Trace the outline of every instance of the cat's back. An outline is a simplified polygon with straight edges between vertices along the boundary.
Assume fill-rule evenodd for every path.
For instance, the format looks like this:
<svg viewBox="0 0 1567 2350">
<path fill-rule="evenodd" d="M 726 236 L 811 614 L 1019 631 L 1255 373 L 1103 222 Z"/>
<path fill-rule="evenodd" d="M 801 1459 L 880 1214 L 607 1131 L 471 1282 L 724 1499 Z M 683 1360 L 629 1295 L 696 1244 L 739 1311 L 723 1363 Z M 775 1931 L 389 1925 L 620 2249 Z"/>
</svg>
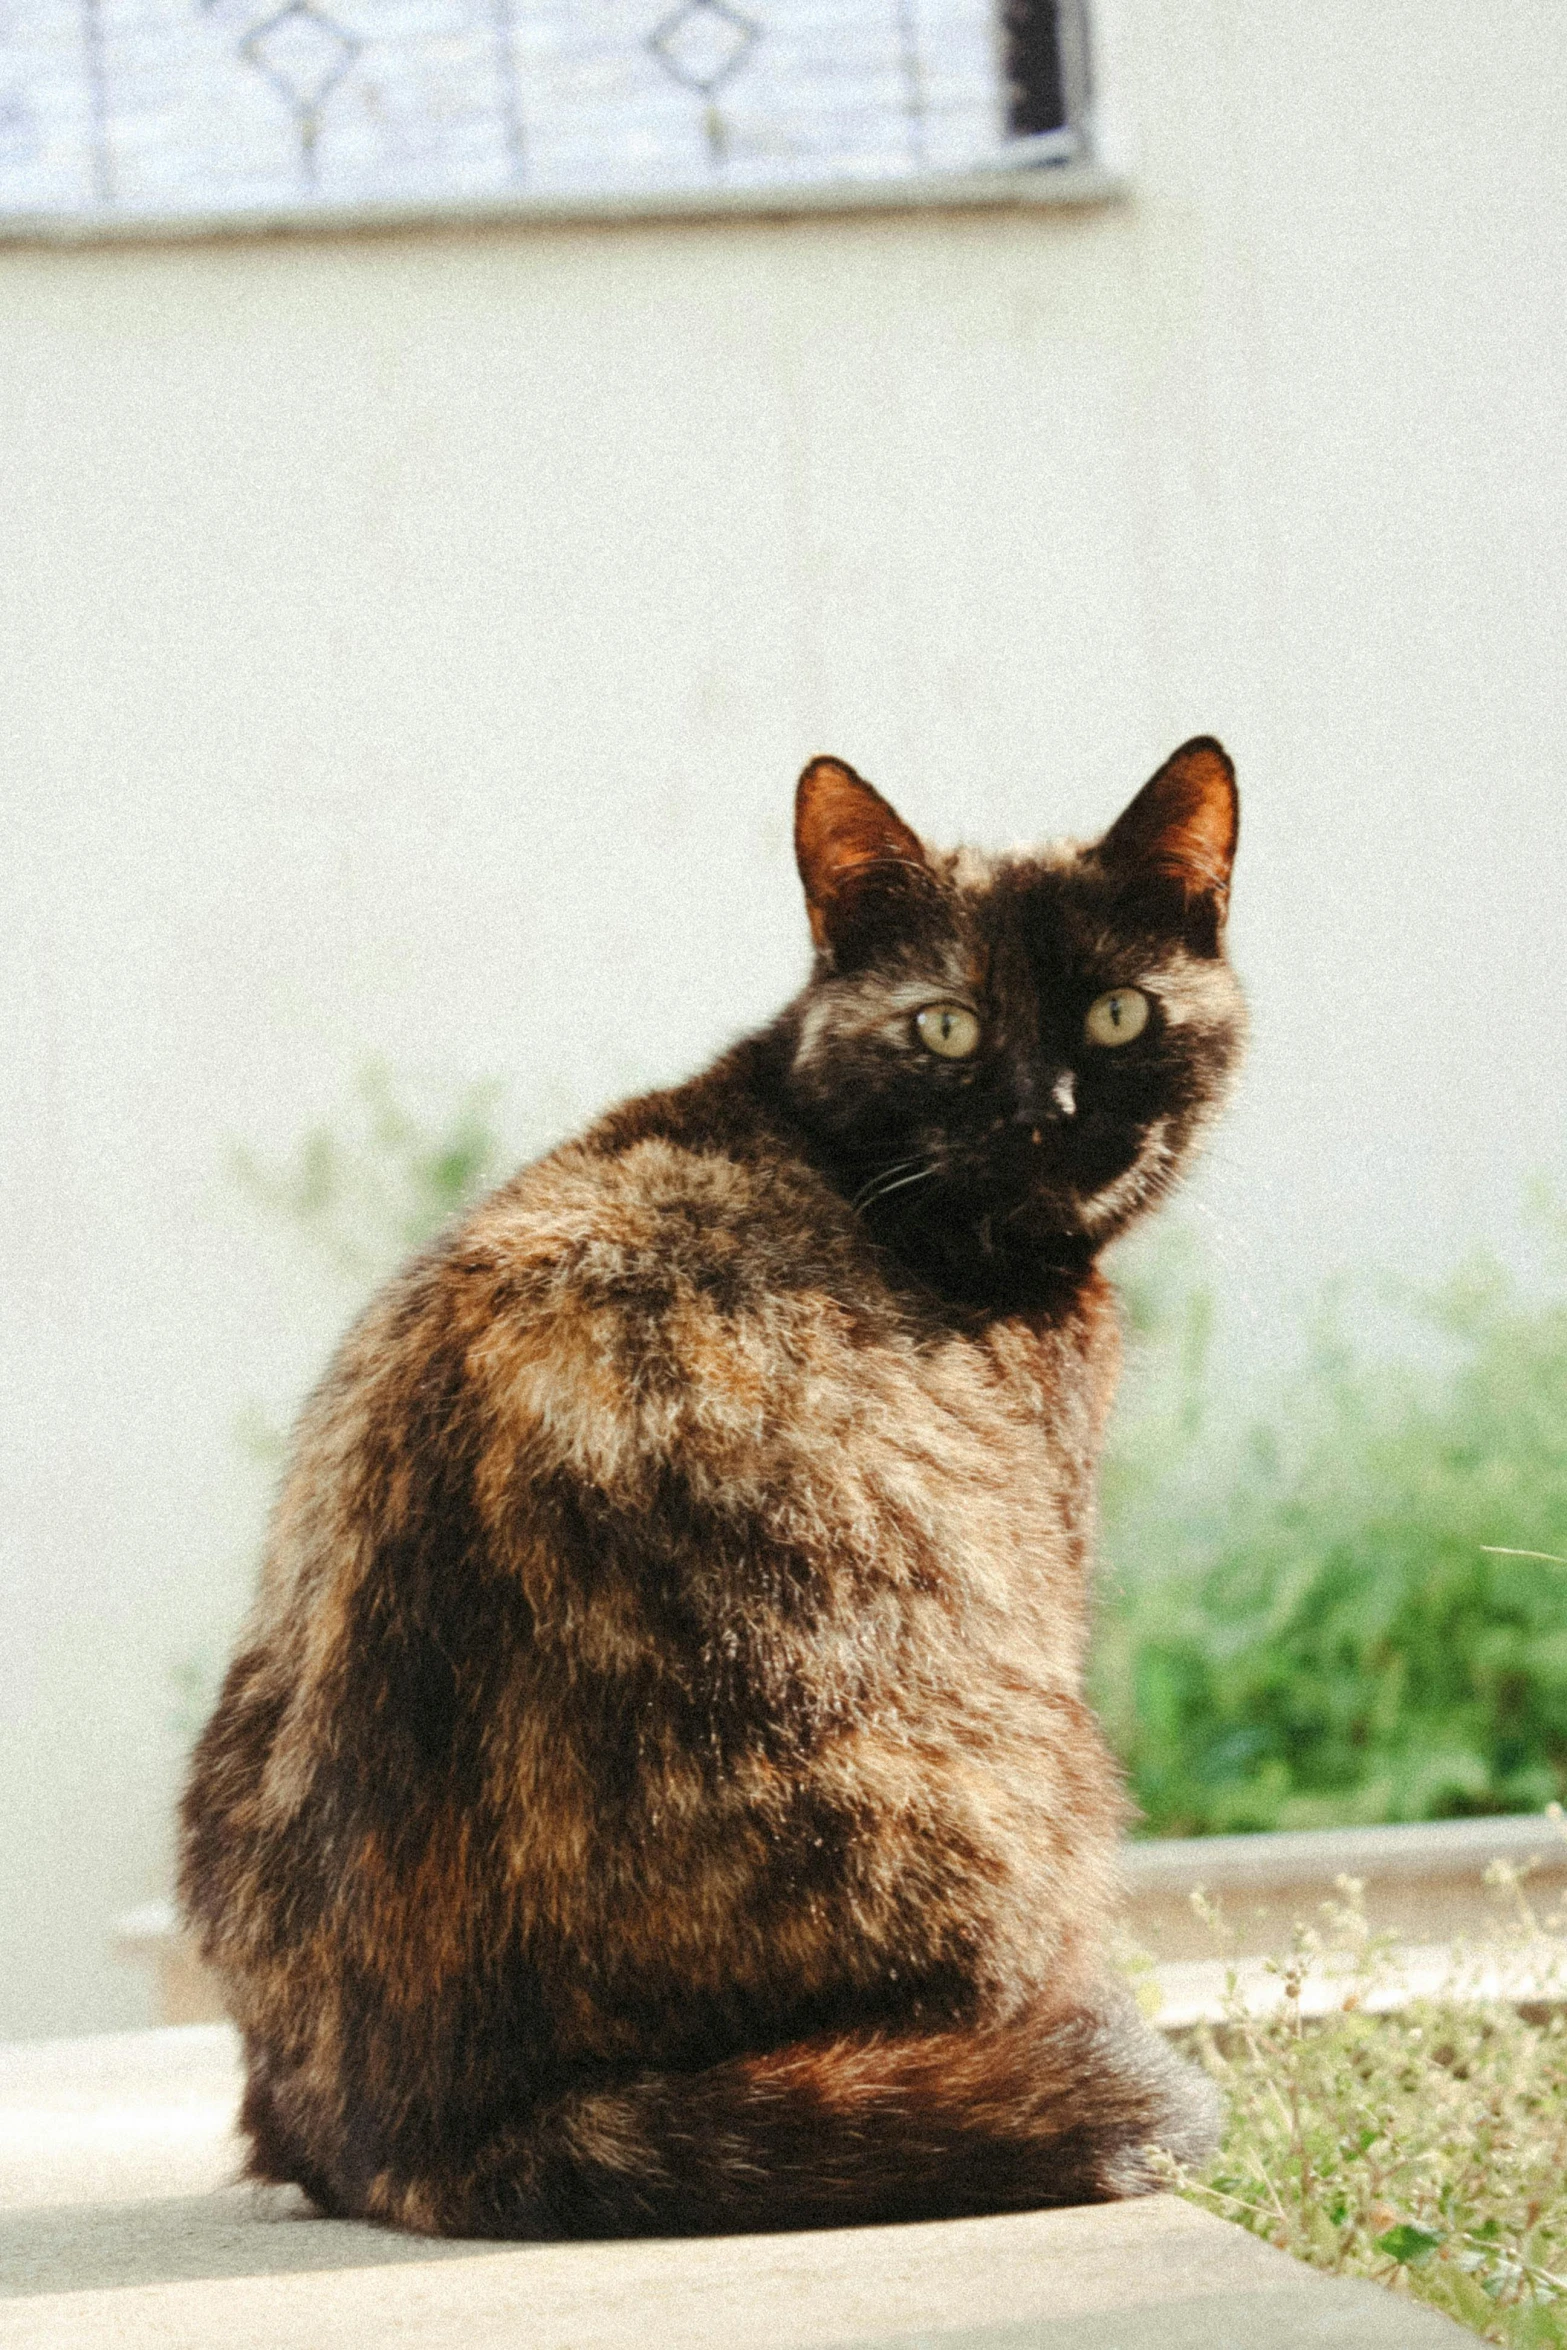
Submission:
<svg viewBox="0 0 1567 2350">
<path fill-rule="evenodd" d="M 575 1948 L 630 1971 L 661 2017 L 786 2014 L 797 1995 L 853 2002 L 890 1962 L 907 1983 L 968 1980 L 973 1940 L 1006 1975 L 1034 1976 L 1060 1946 L 1062 1884 L 1085 1918 L 1103 1906 L 1119 1798 L 1079 1698 L 1095 1418 L 1084 1370 L 1113 1345 L 1113 1318 L 1091 1288 L 1046 1323 L 965 1324 L 891 1280 L 842 1198 L 766 1120 L 722 1122 L 681 1095 L 641 1102 L 511 1180 L 389 1288 L 350 1334 L 306 1414 L 276 1516 L 257 1615 L 204 1746 L 188 1807 L 187 1887 L 234 1976 L 264 1982 L 237 1933 L 297 1931 L 319 1901 L 338 1940 L 366 1919 L 418 1976 L 447 1961 L 425 1948 L 431 1919 L 463 1917 L 478 1949 L 534 1948 L 550 1983 Z M 555 2041 L 570 2004 L 551 1993 Z"/>
<path fill-rule="evenodd" d="M 265 1587 L 284 1605 L 408 1546 L 414 1523 L 440 1513 L 468 1556 L 511 1567 L 546 1613 L 574 1537 L 604 1557 L 630 1545 L 645 1557 L 720 1525 L 817 1545 L 873 1575 L 1012 1585 L 1020 1548 L 1030 1558 L 1030 1599 L 1063 1607 L 1082 1561 L 1075 1535 L 1117 1354 L 1114 1310 L 1094 1275 L 1049 1315 L 976 1323 L 896 1279 L 840 1195 L 767 1118 L 733 1104 L 719 1074 L 630 1104 L 513 1178 L 392 1284 L 352 1331 L 306 1413 L 275 1528 Z"/>
<path fill-rule="evenodd" d="M 342 1485 L 349 1505 L 362 1507 L 395 1458 L 460 1473 L 483 1505 L 520 1504 L 519 1479 L 573 1478 L 607 1504 L 643 1505 L 670 1465 L 721 1475 L 786 1423 L 802 1436 L 800 1382 L 809 1379 L 815 1416 L 832 1415 L 838 1382 L 880 1350 L 909 1353 L 917 1338 L 832 1189 L 757 1121 L 717 1143 L 692 1130 L 691 1088 L 634 1102 L 514 1176 L 393 1281 L 350 1331 L 299 1425 L 295 1476 L 320 1504 L 324 1483 Z"/>
</svg>

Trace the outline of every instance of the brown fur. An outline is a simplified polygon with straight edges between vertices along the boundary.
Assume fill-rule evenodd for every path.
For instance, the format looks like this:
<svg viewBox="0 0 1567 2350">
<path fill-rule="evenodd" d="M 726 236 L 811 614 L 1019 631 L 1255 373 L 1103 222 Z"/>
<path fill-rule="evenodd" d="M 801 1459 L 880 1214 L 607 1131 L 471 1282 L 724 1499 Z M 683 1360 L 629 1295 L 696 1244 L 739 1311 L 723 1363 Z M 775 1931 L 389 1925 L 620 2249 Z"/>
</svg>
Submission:
<svg viewBox="0 0 1567 2350">
<path fill-rule="evenodd" d="M 684 1087 L 629 1104 L 498 1191 L 370 1306 L 303 1414 L 251 1624 L 197 1753 L 184 1807 L 183 1895 L 246 2039 L 245 2121 L 257 2176 L 298 2180 L 322 2207 L 437 2232 L 534 2236 L 795 2226 L 1001 2209 L 1135 2192 L 1152 2182 L 1145 2146 L 1199 2153 L 1212 2131 L 1208 2097 L 1107 1982 L 1102 1950 L 1124 1809 L 1117 1776 L 1082 1696 L 1096 1459 L 1117 1370 L 1117 1323 L 1096 1250 L 1169 1183 L 1216 1104 L 1239 1034 L 1239 1003 L 1220 948 L 1234 789 L 1218 746 L 1197 744 L 1170 763 L 1100 848 L 998 865 L 934 858 L 851 770 L 818 760 L 801 780 L 801 860 L 819 951 L 813 982 L 779 1022 Z M 1081 1103 L 1060 1112 L 1062 1004 L 1135 983 L 1155 1002 L 1146 1051 L 1108 1068 L 1074 1046 Z M 912 1011 L 961 989 L 984 1011 L 984 1059 L 930 1066 Z M 916 1137 L 940 1165 L 879 1201 L 886 1150 Z"/>
</svg>

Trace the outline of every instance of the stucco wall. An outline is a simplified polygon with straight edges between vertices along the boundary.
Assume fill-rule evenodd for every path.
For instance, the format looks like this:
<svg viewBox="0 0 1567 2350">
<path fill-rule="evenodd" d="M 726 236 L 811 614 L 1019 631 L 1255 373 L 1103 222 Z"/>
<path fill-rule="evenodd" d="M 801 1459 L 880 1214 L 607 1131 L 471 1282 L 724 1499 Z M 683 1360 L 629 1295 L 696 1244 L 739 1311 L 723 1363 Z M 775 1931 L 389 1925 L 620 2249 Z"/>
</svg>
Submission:
<svg viewBox="0 0 1567 2350">
<path fill-rule="evenodd" d="M 1101 825 L 1174 742 L 1202 727 L 1231 743 L 1246 793 L 1235 932 L 1258 1024 L 1248 1085 L 1205 1182 L 1237 1358 L 1265 1351 L 1303 1286 L 1342 1262 L 1427 1272 L 1510 1223 L 1523 1176 L 1563 1165 L 1567 1032 L 1555 1006 L 1564 866 L 1560 385 L 1567 379 L 1567 18 L 1543 5 L 1138 2 L 1116 12 L 1103 61 L 1131 162 L 1129 200 L 1091 211 L 481 231 L 0 254 L 1 865 L 4 1705 L 0 1725 L 0 2030 L 28 2034 L 137 2020 L 139 1987 L 104 1955 L 108 1917 L 161 1883 L 177 1756 L 168 1667 L 234 1622 L 260 1500 L 231 1433 L 247 1398 L 286 1403 L 321 1357 L 342 1302 L 288 1280 L 223 1183 L 230 1140 L 285 1150 L 374 1052 L 407 1070 L 507 1076 L 515 1115 L 680 1072 L 783 997 L 804 959 L 787 843 L 791 779 L 809 751 L 846 754 L 934 835 L 999 839 Z"/>
</svg>

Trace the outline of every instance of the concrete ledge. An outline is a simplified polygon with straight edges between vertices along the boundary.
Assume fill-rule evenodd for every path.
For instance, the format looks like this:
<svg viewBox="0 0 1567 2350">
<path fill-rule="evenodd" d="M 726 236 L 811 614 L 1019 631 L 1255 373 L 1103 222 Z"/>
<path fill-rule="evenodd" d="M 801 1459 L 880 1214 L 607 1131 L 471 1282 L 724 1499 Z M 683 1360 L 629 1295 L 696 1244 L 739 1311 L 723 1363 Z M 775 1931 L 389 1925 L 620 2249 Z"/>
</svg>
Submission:
<svg viewBox="0 0 1567 2350">
<path fill-rule="evenodd" d="M 1196 1961 L 1214 1956 L 1214 1937 L 1192 1908 L 1191 1894 L 1199 1889 L 1221 1906 L 1240 1952 L 1261 1952 L 1285 1947 L 1294 1925 L 1317 1923 L 1323 1903 L 1342 1899 L 1336 1880 L 1346 1875 L 1362 1883 L 1365 1915 L 1372 1931 L 1419 1945 L 1482 1938 L 1510 1917 L 1508 1896 L 1494 1881 L 1497 1870 L 1529 1872 L 1529 1898 L 1544 1910 L 1567 1903 L 1567 1829 L 1547 1814 L 1406 1825 L 1139 1842 L 1124 1847 L 1125 1928 L 1132 1941 L 1159 1962 Z"/>
<path fill-rule="evenodd" d="M 1295 1925 L 1317 1923 L 1323 1903 L 1341 1898 L 1336 1881 L 1345 1874 L 1362 1881 L 1368 1926 L 1417 1946 L 1411 1957 L 1423 1968 L 1435 1947 L 1462 1939 L 1480 1940 L 1509 1918 L 1506 1894 L 1487 1878 L 1498 1868 L 1529 1871 L 1529 1895 L 1543 1911 L 1567 1907 L 1567 1830 L 1549 1816 L 1530 1815 L 1428 1824 L 1134 1843 L 1122 1849 L 1127 1940 L 1162 1966 L 1178 1965 L 1182 1977 L 1166 1986 L 1184 2024 L 1201 2018 L 1185 2011 L 1195 1999 L 1216 2016 L 1224 1987 L 1214 1937 L 1192 1908 L 1191 1894 L 1199 1888 L 1221 1905 L 1241 1954 L 1283 1949 Z M 216 1986 L 178 1929 L 172 1904 L 152 1902 L 120 1918 L 114 1931 L 117 1954 L 154 1969 L 156 2014 L 166 2024 L 218 2021 L 225 2013 Z M 1192 1970 L 1206 1961 L 1210 1974 L 1201 1980 Z M 1175 2013 L 1157 2019 L 1177 2029 Z"/>
<path fill-rule="evenodd" d="M 1194 1874 L 1233 1889 L 1274 1889 L 1348 1873 L 1372 1876 L 1384 1883 L 1449 1882 L 1478 1878 L 1495 1859 L 1504 1858 L 1521 1867 L 1533 1858 L 1559 1873 L 1567 1872 L 1567 1830 L 1548 1813 L 1407 1824 L 1185 1839 L 1152 1839 L 1129 1844 L 1124 1851 L 1126 1877 L 1135 1895 L 1180 1886 Z"/>
<path fill-rule="evenodd" d="M 1086 2209 L 909 2227 L 677 2242 L 487 2246 L 426 2240 L 311 2215 L 297 2194 L 234 2186 L 237 2041 L 228 2027 L 202 2027 L 0 2048 L 0 2339 L 23 2350 L 382 2350 L 404 2342 L 428 2350 L 664 2350 L 924 2350 L 1196 2350 L 1439 2349 L 1471 2338 L 1445 2321 L 1374 2288 L 1326 2280 L 1222 2221 L 1170 2196 Z"/>
</svg>

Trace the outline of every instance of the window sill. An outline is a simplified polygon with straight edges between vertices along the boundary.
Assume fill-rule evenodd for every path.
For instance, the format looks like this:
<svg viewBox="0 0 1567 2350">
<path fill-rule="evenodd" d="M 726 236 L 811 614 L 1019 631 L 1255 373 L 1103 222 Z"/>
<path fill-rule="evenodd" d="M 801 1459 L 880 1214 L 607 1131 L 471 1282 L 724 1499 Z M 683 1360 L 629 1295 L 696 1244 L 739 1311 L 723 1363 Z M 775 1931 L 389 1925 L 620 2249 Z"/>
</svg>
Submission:
<svg viewBox="0 0 1567 2350">
<path fill-rule="evenodd" d="M 1127 193 L 1124 179 L 1091 163 L 1069 162 L 876 179 L 852 178 L 719 189 L 665 190 L 548 197 L 490 197 L 462 200 L 414 199 L 362 204 L 310 203 L 258 206 L 253 210 L 168 214 L 94 209 L 77 213 L 0 214 L 0 243 L 46 245 L 179 241 L 235 237 L 378 233 L 430 227 L 629 224 L 732 218 L 765 219 L 942 210 L 1025 210 L 1096 206 L 1116 201 Z"/>
</svg>

